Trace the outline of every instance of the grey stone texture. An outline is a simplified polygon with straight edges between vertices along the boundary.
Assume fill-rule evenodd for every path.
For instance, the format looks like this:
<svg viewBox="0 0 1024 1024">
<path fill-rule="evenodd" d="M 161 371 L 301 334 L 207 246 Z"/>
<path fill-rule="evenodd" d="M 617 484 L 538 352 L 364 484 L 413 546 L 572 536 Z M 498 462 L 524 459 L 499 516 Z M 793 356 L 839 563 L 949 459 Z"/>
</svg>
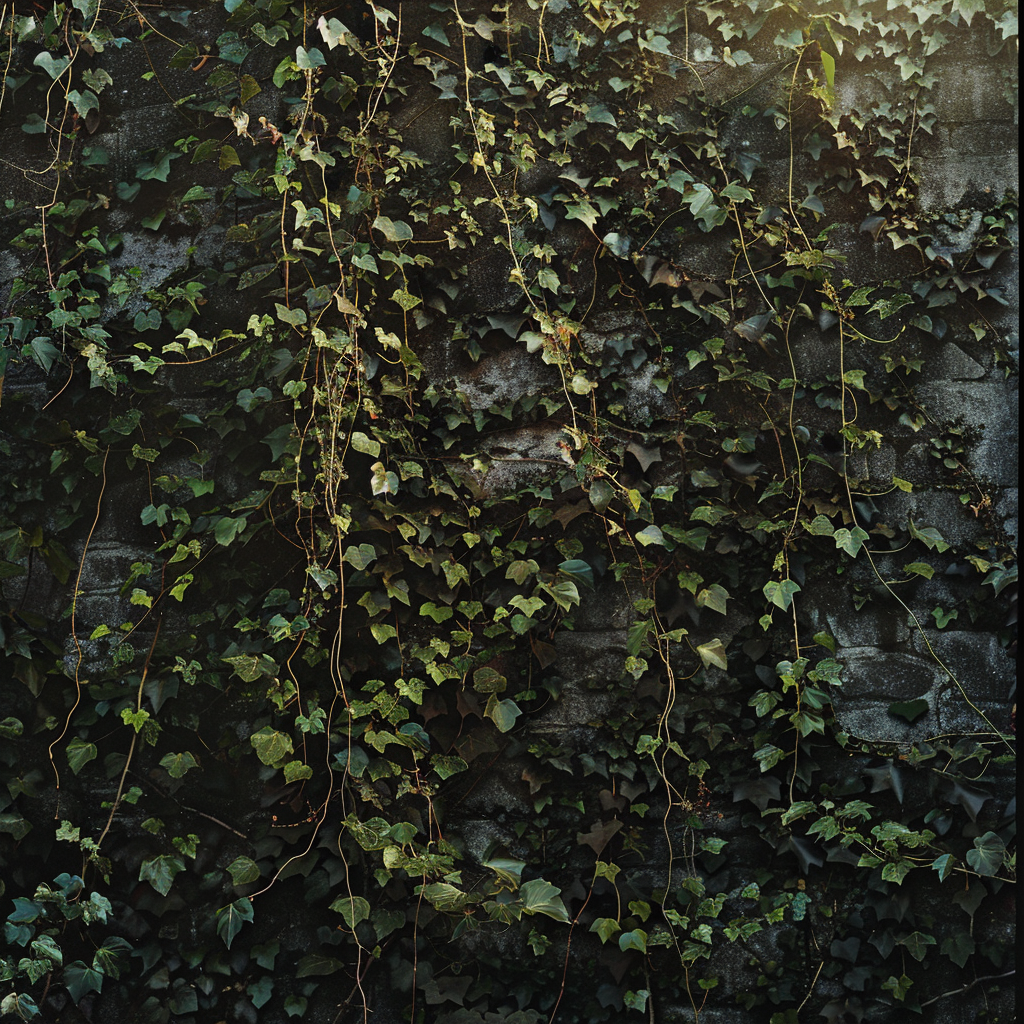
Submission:
<svg viewBox="0 0 1024 1024">
<path fill-rule="evenodd" d="M 857 581 L 875 588 L 876 598 L 858 613 L 852 609 L 847 578 L 808 578 L 798 605 L 804 621 L 833 635 L 845 673 L 833 699 L 837 721 L 852 738 L 903 749 L 941 733 L 1007 728 L 1013 665 L 994 631 L 918 628 L 866 573 Z M 970 58 L 943 60 L 933 98 L 938 122 L 918 162 L 922 212 L 952 209 L 1017 187 L 1016 112 L 1003 98 L 1003 57 L 990 66 Z M 965 459 L 1015 545 L 1017 500 L 1017 382 L 993 364 L 989 342 L 977 348 L 966 330 L 951 331 L 945 340 L 919 343 L 927 368 L 915 392 L 935 422 L 956 422 L 975 434 Z M 618 589 L 602 588 L 576 613 L 576 631 L 562 630 L 555 639 L 557 673 L 566 681 L 558 697 L 535 716 L 530 729 L 549 740 L 582 748 L 595 741 L 592 724 L 613 709 L 633 611 Z M 885 522 L 905 542 L 908 518 L 918 527 L 935 526 L 951 545 L 972 550 L 986 526 L 961 503 L 927 450 L 932 424 L 917 432 L 894 425 L 895 444 L 850 453 L 850 476 L 890 492 L 877 498 Z M 91 142 L 111 151 L 110 180 L 124 179 L 145 151 L 174 140 L 184 129 L 157 82 L 141 82 L 144 57 L 129 48 L 104 55 L 116 80 L 139 84 L 120 93 Z M 77 610 L 79 636 L 104 622 L 114 630 L 129 612 L 119 588 L 133 562 L 149 558 L 125 516 L 148 502 L 111 491 L 84 561 Z M 438 384 L 453 383 L 472 412 L 561 388 L 558 374 L 517 343 L 485 355 L 474 367 L 456 361 L 449 337 L 423 357 Z M 148 231 L 123 216 L 124 243 L 111 268 L 136 271 L 138 288 L 127 304 L 129 314 L 146 308 L 145 292 L 197 263 L 217 266 L 226 258 L 223 229 L 170 217 L 161 232 Z M 488 434 L 483 450 L 490 467 L 457 470 L 478 499 L 497 498 L 529 485 L 542 487 L 566 467 L 566 435 L 559 423 L 543 421 Z M 453 831 L 477 861 L 511 838 L 506 819 L 531 811 L 525 757 L 509 756 L 463 799 Z M 448 120 L 455 108 L 426 81 L 397 107 L 394 117 L 407 145 L 446 174 Z M 468 314 L 504 313 L 519 298 L 506 249 L 484 242 L 470 256 Z M 777 79 L 770 56 L 731 70 L 712 58 L 718 42 L 693 31 L 688 52 L 714 100 L 729 101 L 748 87 Z M 856 231 L 857 221 L 872 211 L 862 207 L 832 237 L 849 258 L 844 274 L 874 278 L 899 274 L 917 258 Z M 797 375 L 806 382 L 821 380 L 839 369 L 836 335 L 801 325 L 792 336 Z M 638 367 L 623 400 L 629 422 L 640 424 L 670 413 L 673 400 L 654 383 L 661 369 L 651 360 Z M 610 344 L 645 344 L 650 334 L 636 317 L 614 311 L 588 322 L 580 338 L 585 351 L 595 355 Z M 783 134 L 766 122 L 725 128 L 726 143 L 770 153 L 769 188 L 784 194 Z M 735 256 L 716 242 L 697 238 L 682 242 L 672 258 L 710 280 L 731 275 Z M 896 100 L 873 77 L 845 74 L 838 79 L 837 111 L 849 112 Z M 57 621 L 70 592 L 32 575 L 27 608 Z M 726 984 L 741 988 L 748 976 L 749 950 L 728 948 L 715 966 Z M 7 168 L 0 173 L 5 195 L 39 201 L 41 185 Z M 751 1024 L 768 1018 L 713 1007 L 699 1014 L 701 1024 Z M 668 879 L 668 851 L 656 827 L 648 872 L 655 885 Z M 180 410 L 203 412 L 202 378 L 182 375 Z M 687 70 L 661 77 L 656 87 L 666 105 L 678 91 L 697 87 Z M 1003 327 L 1009 351 L 1015 351 L 1016 262 L 1003 283 L 1012 300 Z M 966 584 L 937 576 L 923 593 L 941 600 L 962 597 Z M 557 251 L 571 255 L 586 234 L 575 221 L 551 241 Z M 925 699 L 929 710 L 912 725 L 889 711 L 890 704 Z M 950 1000 L 935 1021 L 973 1021 L 971 1000 Z M 836 430 L 839 413 L 824 406 L 806 426 L 812 435 Z M 229 323 L 245 310 L 246 297 L 225 294 L 216 323 Z M 22 161 L 41 163 L 39 144 L 28 136 L 12 143 Z M 688 1008 L 657 1006 L 650 1019 L 665 1023 L 690 1019 Z M 715 634 L 726 642 L 746 622 L 734 616 L 714 621 Z M 523 178 L 524 189 L 543 189 L 553 168 L 538 166 Z M 0 284 L 16 274 L 22 255 L 0 252 Z M 177 71 L 164 80 L 169 89 L 188 92 L 190 71 Z M 280 112 L 269 88 L 253 109 L 275 118 Z M 65 631 L 65 665 L 73 676 L 79 647 Z M 86 667 L 105 657 L 98 644 L 82 646 Z M 913 482 L 912 494 L 890 489 L 893 475 Z M 943 240 L 954 247 L 974 232 L 970 225 Z M 835 999 L 851 1006 L 861 998 L 836 987 Z M 740 859 L 753 869 L 761 852 L 748 848 Z M 767 959 L 781 955 L 764 937 L 761 951 Z M 905 561 L 932 556 L 918 545 Z M 764 416 L 752 405 L 750 421 L 756 427 Z M 386 1004 L 374 1021 L 388 1021 Z M 704 676 L 711 691 L 717 670 Z M 573 948 L 582 971 L 588 960 Z"/>
</svg>

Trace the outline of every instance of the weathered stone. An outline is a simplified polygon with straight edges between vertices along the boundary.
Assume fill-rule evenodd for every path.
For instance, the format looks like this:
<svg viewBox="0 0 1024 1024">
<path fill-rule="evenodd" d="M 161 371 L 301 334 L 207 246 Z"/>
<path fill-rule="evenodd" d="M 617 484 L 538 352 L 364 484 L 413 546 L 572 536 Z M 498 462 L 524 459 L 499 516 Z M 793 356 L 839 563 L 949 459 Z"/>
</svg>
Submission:
<svg viewBox="0 0 1024 1024">
<path fill-rule="evenodd" d="M 1008 702 L 1015 679 L 1015 666 L 1013 660 L 994 634 L 947 629 L 940 631 L 929 629 L 925 635 L 916 630 L 911 639 L 911 648 L 923 657 L 939 658 L 949 671 L 944 684 L 955 700 L 958 697 L 975 702 Z"/>
<path fill-rule="evenodd" d="M 918 191 L 919 203 L 924 210 L 931 212 L 960 206 L 969 195 L 985 192 L 998 196 L 1015 189 L 1018 178 L 1018 162 L 1015 154 L 1007 154 L 1002 160 L 993 160 L 991 156 L 958 154 L 954 159 L 947 155 L 922 158 Z"/>
<path fill-rule="evenodd" d="M 1016 381 L 965 381 L 954 388 L 939 382 L 925 382 L 916 390 L 922 403 L 928 409 L 941 411 L 942 418 L 947 421 L 961 421 L 964 425 L 985 431 L 977 443 L 971 445 L 970 467 L 979 477 L 996 484 L 1012 487 L 1017 483 L 1017 457 L 1012 441 L 1017 435 L 1017 392 Z"/>
<path fill-rule="evenodd" d="M 990 121 L 997 118 L 1008 120 L 1013 118 L 1013 108 L 1003 94 L 1004 81 L 995 66 L 987 68 L 980 74 L 978 64 L 958 61 L 943 61 L 941 67 L 936 67 L 937 81 L 932 93 L 931 100 L 940 121 L 948 121 L 961 123 Z"/>
<path fill-rule="evenodd" d="M 557 384 L 557 372 L 541 361 L 539 356 L 528 353 L 524 345 L 520 343 L 515 347 L 507 348 L 495 354 L 483 357 L 476 368 L 460 376 L 457 386 L 459 391 L 466 396 L 469 406 L 474 409 L 485 410 L 493 406 L 501 407 L 517 399 L 547 391 Z"/>
<path fill-rule="evenodd" d="M 815 629 L 824 630 L 834 637 L 844 652 L 849 649 L 901 649 L 911 637 L 904 616 L 894 614 L 888 609 L 876 609 L 872 604 L 858 611 L 854 608 L 848 588 L 828 580 L 818 580 L 804 587 L 802 613 L 808 616 Z"/>
<path fill-rule="evenodd" d="M 932 661 L 904 651 L 865 646 L 839 649 L 838 656 L 845 666 L 842 688 L 833 697 L 836 717 L 841 727 L 852 736 L 872 742 L 906 744 L 922 741 L 940 730 L 936 711 L 937 691 L 946 674 Z M 924 698 L 929 704 L 929 710 L 912 724 L 888 712 L 889 705 L 911 701 Z"/>
<path fill-rule="evenodd" d="M 937 351 L 929 352 L 927 356 L 930 372 L 945 380 L 978 380 L 986 375 L 986 368 L 972 358 L 958 345 L 951 343 L 946 343 L 939 346 Z"/>
</svg>

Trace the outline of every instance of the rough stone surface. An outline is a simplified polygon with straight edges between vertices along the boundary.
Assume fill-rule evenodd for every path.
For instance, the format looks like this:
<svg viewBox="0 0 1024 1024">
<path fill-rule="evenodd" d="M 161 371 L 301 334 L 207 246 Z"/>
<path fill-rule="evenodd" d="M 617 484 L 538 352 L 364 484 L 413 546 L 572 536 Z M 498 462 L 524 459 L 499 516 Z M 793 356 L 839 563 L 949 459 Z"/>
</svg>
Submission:
<svg viewBox="0 0 1024 1024">
<path fill-rule="evenodd" d="M 948 607 L 966 597 L 968 586 L 937 552 L 900 553 L 910 540 L 908 525 L 935 527 L 950 544 L 973 551 L 987 524 L 969 506 L 986 495 L 1013 545 L 1017 537 L 1017 389 L 993 358 L 991 338 L 976 346 L 965 324 L 955 324 L 943 341 L 920 340 L 924 380 L 914 390 L 933 419 L 919 431 L 894 423 L 896 444 L 850 452 L 845 467 L 872 497 L 893 538 L 871 535 L 881 574 L 931 606 Z M 920 631 L 863 564 L 842 577 L 824 578 L 813 566 L 793 568 L 803 581 L 799 615 L 835 638 L 844 683 L 833 695 L 836 718 L 853 738 L 900 749 L 949 731 L 980 732 L 1009 726 L 1014 665 L 993 630 L 968 630 L 966 614 L 941 631 L 925 620 Z M 919 207 L 924 213 L 959 207 L 980 195 L 998 197 L 1018 186 L 1016 113 L 1001 93 L 1009 64 L 987 68 L 969 54 L 943 62 L 933 98 L 939 124 L 915 145 L 920 178 Z M 559 695 L 533 717 L 532 729 L 549 741 L 585 750 L 597 743 L 593 723 L 613 709 L 634 610 L 620 589 L 601 583 L 574 615 L 576 629 L 556 634 L 554 670 L 565 681 Z M 181 118 L 138 51 L 110 49 L 103 58 L 117 81 L 133 81 L 135 88 L 114 91 L 92 143 L 110 151 L 110 183 L 131 178 L 143 154 L 183 133 Z M 221 266 L 232 254 L 221 225 L 192 222 L 175 210 L 158 232 L 138 225 L 146 211 L 132 209 L 111 223 L 125 235 L 111 269 L 132 272 L 137 286 L 123 310 L 130 316 L 149 307 L 144 294 L 196 265 Z M 116 630 L 132 611 L 119 590 L 132 564 L 152 556 L 136 539 L 139 495 L 112 487 L 83 563 L 75 626 L 80 637 L 102 623 Z M 500 408 L 520 397 L 556 393 L 564 387 L 558 373 L 517 344 L 487 351 L 475 366 L 456 356 L 450 330 L 438 328 L 436 344 L 423 357 L 432 381 L 457 388 L 470 412 Z M 571 442 L 563 421 L 552 420 L 493 432 L 482 446 L 489 465 L 462 464 L 456 450 L 446 456 L 477 499 L 499 498 L 527 486 L 542 491 L 566 464 Z M 529 757 L 514 747 L 460 799 L 452 831 L 477 863 L 513 838 L 512 821 L 533 812 Z M 674 412 L 647 326 L 635 315 L 607 309 L 579 335 L 584 352 L 592 357 L 612 347 L 635 353 L 638 361 L 623 401 L 630 422 L 639 425 Z M 714 60 L 712 38 L 690 31 L 686 65 L 658 77 L 649 97 L 665 108 L 701 74 L 714 101 L 731 102 L 751 89 L 751 100 L 777 88 L 772 51 L 737 69 Z M 843 272 L 859 279 L 917 274 L 921 256 L 856 229 L 869 211 L 859 198 L 825 195 L 827 220 L 844 220 L 830 238 L 848 259 Z M 458 106 L 425 80 L 393 109 L 404 144 L 434 166 L 445 190 L 450 173 L 449 119 Z M 504 315 L 521 298 L 506 248 L 484 241 L 469 257 L 470 294 L 452 316 Z M 62 620 L 69 591 L 35 565 L 27 574 L 21 611 L 62 625 L 63 664 L 70 675 L 102 664 L 108 653 L 101 642 L 78 642 Z M 723 127 L 722 145 L 761 154 L 770 179 L 765 191 L 781 203 L 786 191 L 788 135 L 770 121 L 736 117 Z M 735 253 L 716 240 L 691 236 L 654 242 L 662 257 L 701 279 L 724 281 L 735 273 Z M 838 330 L 796 324 L 790 338 L 797 377 L 808 387 L 840 372 Z M 674 582 L 665 617 L 670 625 L 686 624 L 696 643 L 713 634 L 725 643 L 752 620 L 736 612 L 711 621 Z M 955 489 L 931 452 L 931 438 L 952 423 L 974 432 L 968 468 L 977 482 Z M 763 935 L 747 945 L 726 946 L 714 968 L 735 992 L 750 983 L 749 957 L 776 959 L 789 954 Z M 838 409 L 823 402 L 804 424 L 810 450 L 826 460 L 807 470 L 832 484 L 843 457 L 822 446 L 840 427 Z M 901 100 L 868 75 L 840 74 L 835 111 L 843 116 Z M 730 885 L 739 884 L 770 856 L 794 856 L 759 839 L 731 846 L 723 869 Z M 1015 251 L 1001 269 L 1010 306 L 992 319 L 1001 350 L 1019 353 L 1015 292 L 1019 263 Z M 651 1020 L 729 1024 L 767 1020 L 724 1008 L 652 1007 Z M 648 813 L 653 839 L 644 868 L 647 884 L 665 885 L 673 868 L 655 808 Z M 205 415 L 204 370 L 177 372 L 177 411 Z M 10 171 L 0 171 L 6 197 L 39 203 L 48 179 Z M 872 996 L 831 980 L 837 1020 L 860 1019 Z M 560 183 L 563 168 L 541 161 L 519 179 L 522 193 L 540 196 Z M 978 1019 L 978 1003 L 966 993 L 942 1002 L 942 1024 L 967 1024 Z M 551 242 L 560 256 L 572 258 L 589 235 L 575 222 L 556 231 Z M 232 324 L 248 310 L 244 292 L 218 296 L 215 326 Z M 966 249 L 978 223 L 939 226 L 936 236 L 956 253 Z M 571 949 L 573 969 L 586 972 L 607 955 L 590 937 Z M 0 297 L 28 259 L 27 255 L 0 250 Z M 280 936 L 285 948 L 297 948 L 306 934 L 297 900 Z M 21 162 L 43 167 L 48 154 L 28 135 L 11 144 Z M 556 495 L 566 520 L 594 512 L 584 493 Z M 249 106 L 253 117 L 281 118 L 283 109 L 269 88 Z M 903 565 L 927 556 L 938 568 L 933 580 L 906 582 Z M 912 724 L 888 710 L 893 703 L 925 699 L 929 710 Z M 381 982 L 373 1024 L 400 1020 L 389 1008 L 395 993 Z M 1003 918 L 970 925 L 1011 947 L 1014 938 Z M 421 33 L 432 5 L 407 4 L 411 39 Z M 196 11 L 194 36 L 213 45 L 212 14 Z M 166 76 L 166 88 L 181 95 L 193 88 L 189 70 Z M 727 793 L 714 796 L 733 819 L 715 825 L 721 834 L 741 830 Z M 17 386 L 39 407 L 48 399 L 45 387 L 27 379 Z M 704 696 L 713 694 L 726 675 L 717 669 L 704 674 Z M 1009 995 L 992 1000 L 992 1014 L 1010 1020 Z M 667 469 L 657 482 L 690 486 L 686 474 Z M 856 365 L 874 363 L 876 352 L 857 342 Z M 861 610 L 854 609 L 851 582 L 872 598 Z M 681 828 L 669 837 L 680 850 L 693 839 Z M 893 488 L 893 476 L 912 482 L 912 493 Z M 507 938 L 506 956 L 530 956 Z M 637 688 L 657 692 L 658 682 L 646 676 Z M 253 74 L 272 75 L 256 54 Z M 688 387 L 700 387 L 697 374 L 681 376 Z M 76 566 L 86 545 L 68 552 Z M 763 415 L 752 405 L 751 422 L 758 427 Z M 641 1017 L 616 1004 L 624 1020 Z M 579 294 L 591 293 L 581 270 Z M 168 901 L 152 913 L 180 909 Z"/>
</svg>

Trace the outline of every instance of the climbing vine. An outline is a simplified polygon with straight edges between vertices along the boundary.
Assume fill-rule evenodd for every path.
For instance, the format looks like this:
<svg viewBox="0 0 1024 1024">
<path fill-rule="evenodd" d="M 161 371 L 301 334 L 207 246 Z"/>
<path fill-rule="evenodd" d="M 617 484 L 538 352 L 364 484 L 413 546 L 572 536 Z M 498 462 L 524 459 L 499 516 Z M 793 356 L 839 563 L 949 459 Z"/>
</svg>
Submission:
<svg viewBox="0 0 1024 1024">
<path fill-rule="evenodd" d="M 1 444 L 9 469 L 0 518 L 3 916 L 0 1010 L 21 1020 L 364 1019 L 385 1006 L 411 1022 L 695 1020 L 715 1007 L 761 1020 L 895 1020 L 958 999 L 997 1020 L 1010 973 L 1007 900 L 1015 882 L 1014 809 L 1006 802 L 1016 742 L 1000 670 L 1015 619 L 1016 551 L 974 429 L 936 400 L 929 368 L 956 353 L 973 375 L 1015 376 L 1004 267 L 1015 247 L 1016 195 L 968 190 L 955 210 L 923 199 L 940 121 L 941 70 L 968 47 L 1012 97 L 1016 10 L 1000 2 L 943 0 L 891 7 L 756 0 L 660 5 L 633 0 L 317 4 L 269 0 L 155 6 L 76 0 L 0 6 L 4 70 L 0 122 L 17 141 L 5 159 L 8 287 L 0 320 Z M 979 684 L 971 644 L 999 682 Z"/>
</svg>

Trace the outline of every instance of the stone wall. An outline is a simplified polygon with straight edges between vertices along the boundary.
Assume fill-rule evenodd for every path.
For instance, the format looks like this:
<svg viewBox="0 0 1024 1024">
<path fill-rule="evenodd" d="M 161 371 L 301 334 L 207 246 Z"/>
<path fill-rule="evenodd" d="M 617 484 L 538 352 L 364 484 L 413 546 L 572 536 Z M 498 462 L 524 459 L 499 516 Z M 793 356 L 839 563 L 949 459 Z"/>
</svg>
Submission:
<svg viewBox="0 0 1024 1024">
<path fill-rule="evenodd" d="M 93 34 L 65 4 L 5 22 L 14 72 L 3 100 L 3 435 L 11 485 L 0 518 L 5 656 L 1 710 L 20 724 L 6 762 L 5 905 L 68 870 L 114 901 L 111 929 L 137 949 L 120 980 L 39 997 L 45 1020 L 279 1020 L 425 1020 L 748 1022 L 904 1020 L 908 1007 L 937 1022 L 1011 1019 L 1012 867 L 966 872 L 958 894 L 922 879 L 947 836 L 961 867 L 974 839 L 1010 842 L 1015 641 L 1017 304 L 1015 37 L 1005 14 L 935 3 L 901 28 L 919 72 L 898 78 L 855 51 L 891 37 L 855 19 L 768 5 L 688 5 L 514 2 L 501 30 L 488 4 L 394 4 L 400 24 L 350 3 L 322 12 L 349 27 L 316 32 L 320 9 L 307 13 L 302 53 L 323 50 L 308 69 L 294 53 L 302 14 L 272 3 L 129 11 Z M 490 616 L 524 591 L 509 562 L 534 557 L 537 586 L 575 580 L 576 600 L 548 603 L 541 623 L 467 646 L 475 655 L 406 704 L 418 732 L 466 770 L 427 783 L 398 756 L 400 784 L 355 767 L 339 694 L 428 672 L 431 619 L 410 619 L 390 587 L 406 548 L 416 560 L 412 603 L 447 613 L 471 596 Z M 576 143 L 568 124 L 602 127 L 645 103 L 687 139 L 713 122 L 721 177 L 755 194 L 762 218 L 737 199 L 721 232 L 695 221 L 692 185 L 656 189 L 628 165 L 640 148 Z M 257 170 L 320 182 L 347 262 L 365 237 L 386 252 L 359 206 L 372 154 L 395 173 L 372 193 L 379 216 L 410 220 L 433 264 L 397 263 L 399 275 L 321 294 L 301 246 L 327 246 Z M 406 820 L 435 854 L 457 849 L 457 869 L 428 879 L 509 902 L 517 885 L 486 890 L 496 857 L 517 863 L 516 882 L 545 879 L 560 891 L 555 908 L 452 930 L 444 914 L 478 905 L 425 898 L 412 868 L 383 876 L 349 818 Z M 479 77 L 478 111 L 547 45 L 553 81 L 522 85 L 523 122 L 559 75 L 582 82 L 570 105 L 551 104 L 532 124 L 564 135 L 528 168 L 474 173 L 462 81 Z M 750 281 L 731 218 L 814 234 L 843 300 L 870 285 L 876 296 L 838 311 L 812 273 L 757 327 L 775 263 Z M 790 763 L 751 757 L 774 736 L 751 709 L 759 692 L 790 693 L 780 661 L 829 652 L 843 668 L 827 682 L 827 734 L 809 726 Z M 869 882 L 865 848 L 805 826 L 852 796 L 933 835 L 912 878 Z M 342 464 L 330 463 L 317 406 L 338 382 L 306 324 L 342 323 L 364 347 Z M 252 756 L 296 700 L 291 678 L 335 715 L 325 734 L 293 729 L 287 742 L 316 773 L 281 774 L 288 757 Z M 744 506 L 747 520 L 673 520 L 679 530 L 712 521 L 707 542 L 677 543 L 641 511 L 676 492 L 695 508 Z M 299 163 L 302 144 L 329 148 L 361 109 L 387 114 L 348 161 Z M 550 261 L 562 285 L 525 299 L 507 243 L 525 240 L 518 265 Z M 102 841 L 109 812 L 114 831 L 100 862 L 52 837 L 54 815 Z M 327 904 L 345 894 L 370 901 L 375 932 L 346 931 Z M 682 879 L 733 908 L 697 936 Z M 41 76 L 65 29 L 92 78 Z M 556 323 L 573 323 L 574 364 L 555 357 L 536 310 L 546 297 Z M 252 896 L 255 924 L 222 946 L 209 921 Z M 508 678 L 517 718 L 505 726 L 472 671 Z M 276 608 L 312 619 L 323 654 L 297 659 L 304 631 L 273 626 Z M 914 154 L 907 171 L 871 184 L 891 133 Z M 329 94 L 329 75 L 377 75 L 385 76 L 343 105 Z M 791 485 L 790 445 L 801 467 L 796 512 L 771 504 L 768 483 Z M 302 96 L 316 85 L 335 106 L 303 137 Z M 301 598 L 307 559 L 348 579 Z M 624 204 L 591 224 L 564 208 L 601 196 Z M 827 519 L 790 550 L 770 524 Z M 638 88 L 613 92 L 602 48 L 637 76 Z M 95 110 L 60 96 L 109 74 Z M 151 886 L 153 857 L 178 858 L 180 879 Z M 869 303 L 905 294 L 912 312 L 872 318 Z M 93 288 L 99 310 L 67 326 L 45 311 L 85 308 Z M 403 648 L 380 645 L 368 622 L 401 628 Z M 723 424 L 713 441 L 690 424 L 703 407 Z M 341 550 L 368 540 L 380 571 Z M 797 586 L 797 604 L 768 598 L 779 579 Z M 526 196 L 536 212 L 506 226 L 502 216 Z M 352 534 L 327 546 L 337 504 Z M 399 282 L 418 301 L 398 311 L 386 301 Z M 167 761 L 187 749 L 200 770 L 176 774 Z M 718 581 L 730 598 L 719 610 L 699 587 Z M 826 99 L 823 50 L 835 52 L 834 91 Z M 92 757 L 71 770 L 64 749 L 76 740 Z M 858 146 L 868 177 L 839 173 Z M 126 784 L 139 786 L 140 815 L 121 803 Z M 581 468 L 604 445 L 607 475 Z M 399 174 L 387 146 L 418 156 Z M 750 371 L 768 375 L 768 388 L 732 382 Z M 293 35 L 255 39 L 275 19 Z M 130 729 L 133 708 L 161 726 Z M 374 348 L 374 328 L 406 345 Z M 136 365 L 159 351 L 167 361 L 151 372 Z M 727 323 L 706 310 L 731 297 Z M 658 619 L 638 648 L 635 624 Z M 728 928 L 765 921 L 738 940 Z M 298 259 L 281 262 L 278 233 Z M 591 925 L 614 921 L 611 942 Z"/>
</svg>

